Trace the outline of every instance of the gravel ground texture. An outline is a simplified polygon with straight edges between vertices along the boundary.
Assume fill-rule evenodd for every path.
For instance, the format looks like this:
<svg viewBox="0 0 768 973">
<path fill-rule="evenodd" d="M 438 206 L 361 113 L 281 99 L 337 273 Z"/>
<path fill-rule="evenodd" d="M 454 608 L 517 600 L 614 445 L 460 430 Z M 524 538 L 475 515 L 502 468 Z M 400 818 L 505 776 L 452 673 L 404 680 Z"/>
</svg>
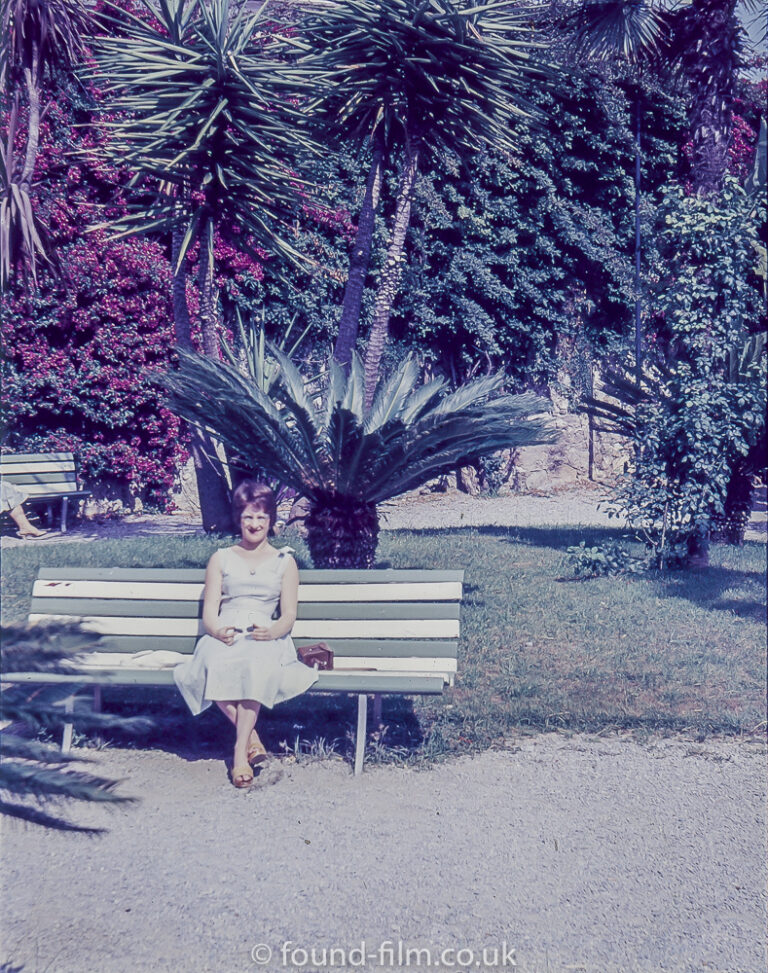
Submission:
<svg viewBox="0 0 768 973">
<path fill-rule="evenodd" d="M 251 791 L 238 792 L 229 784 L 223 763 L 180 752 L 109 750 L 97 754 L 98 772 L 124 779 L 120 792 L 142 801 L 118 812 L 88 805 L 76 809 L 76 821 L 110 829 L 98 839 L 3 824 L 3 938 L 6 961 L 28 973 L 104 973 L 338 970 L 515 969 L 536 973 L 568 971 L 587 973 L 764 973 L 766 966 L 766 750 L 762 743 L 660 741 L 645 745 L 617 736 L 603 738 L 554 734 L 522 738 L 505 750 L 443 763 L 426 772 L 379 765 L 354 778 L 346 764 L 331 760 L 296 764 L 285 758 L 266 764 Z"/>
<path fill-rule="evenodd" d="M 215 973 L 355 970 L 520 970 L 532 973 L 765 973 L 768 907 L 766 853 L 768 790 L 765 741 L 714 740 L 699 744 L 673 738 L 642 743 L 628 737 L 549 734 L 510 739 L 508 748 L 441 763 L 428 771 L 371 765 L 356 779 L 342 761 L 272 758 L 246 793 L 232 788 L 224 762 L 173 749 L 81 751 L 99 774 L 122 781 L 118 792 L 140 800 L 117 810 L 87 805 L 67 808 L 72 820 L 109 829 L 100 838 L 48 831 L 6 820 L 2 824 L 2 973 Z M 381 508 L 388 528 L 488 524 L 610 524 L 597 508 L 598 490 L 541 497 L 468 498 L 462 495 L 419 495 Z M 156 516 L 78 525 L 66 540 L 200 530 L 189 518 Z M 766 539 L 763 512 L 750 525 L 750 537 Z M 55 535 L 35 543 L 61 542 Z"/>
</svg>

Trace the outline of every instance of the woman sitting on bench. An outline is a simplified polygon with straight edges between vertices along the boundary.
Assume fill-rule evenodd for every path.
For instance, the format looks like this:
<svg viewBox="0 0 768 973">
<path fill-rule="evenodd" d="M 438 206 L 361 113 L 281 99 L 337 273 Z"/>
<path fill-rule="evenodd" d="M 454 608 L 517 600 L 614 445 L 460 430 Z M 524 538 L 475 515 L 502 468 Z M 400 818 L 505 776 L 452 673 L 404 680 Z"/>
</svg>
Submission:
<svg viewBox="0 0 768 973">
<path fill-rule="evenodd" d="M 254 779 L 251 765 L 266 759 L 266 751 L 254 728 L 262 705 L 270 708 L 307 690 L 318 679 L 317 672 L 298 661 L 290 633 L 296 618 L 298 590 L 298 569 L 288 547 L 277 551 L 268 541 L 277 516 L 275 495 L 266 485 L 245 480 L 233 494 L 233 518 L 242 536 L 236 545 L 216 551 L 209 560 L 206 572 L 203 607 L 203 624 L 207 634 L 201 637 L 190 660 L 175 667 L 174 680 L 194 716 L 215 702 L 235 727 L 232 783 L 239 788 L 249 787 Z M 279 603 L 279 616 L 274 618 Z"/>
</svg>

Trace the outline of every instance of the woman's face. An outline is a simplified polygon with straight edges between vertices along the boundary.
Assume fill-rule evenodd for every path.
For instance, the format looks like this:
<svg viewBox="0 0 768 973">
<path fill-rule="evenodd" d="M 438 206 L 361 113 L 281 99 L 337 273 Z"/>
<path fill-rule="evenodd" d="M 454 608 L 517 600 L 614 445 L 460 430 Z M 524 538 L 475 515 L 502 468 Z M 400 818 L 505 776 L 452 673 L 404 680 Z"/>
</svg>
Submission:
<svg viewBox="0 0 768 973">
<path fill-rule="evenodd" d="M 247 543 L 254 545 L 267 539 L 270 526 L 270 519 L 268 514 L 253 504 L 248 504 L 244 509 L 241 515 L 240 526 L 242 539 Z"/>
</svg>

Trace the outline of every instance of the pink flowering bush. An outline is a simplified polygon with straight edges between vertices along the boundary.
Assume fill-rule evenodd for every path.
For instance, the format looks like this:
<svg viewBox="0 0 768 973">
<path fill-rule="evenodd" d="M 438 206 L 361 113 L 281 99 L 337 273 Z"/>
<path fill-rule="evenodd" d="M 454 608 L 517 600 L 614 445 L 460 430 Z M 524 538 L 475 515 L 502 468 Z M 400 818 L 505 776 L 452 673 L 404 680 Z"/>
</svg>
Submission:
<svg viewBox="0 0 768 973">
<path fill-rule="evenodd" d="M 56 92 L 44 117 L 35 176 L 36 206 L 50 230 L 52 267 L 41 269 L 38 291 L 29 293 L 17 277 L 2 298 L 4 449 L 16 451 L 71 450 L 77 454 L 84 481 L 92 489 L 100 483 L 103 492 L 136 497 L 157 508 L 168 509 L 173 482 L 186 455 L 178 419 L 163 407 L 160 391 L 148 381 L 152 370 L 165 370 L 175 355 L 171 305 L 171 271 L 167 253 L 157 241 L 133 238 L 110 242 L 106 230 L 88 230 L 125 209 L 123 187 L 130 175 L 107 164 L 96 151 L 102 135 L 88 125 L 88 107 L 81 88 Z"/>
</svg>

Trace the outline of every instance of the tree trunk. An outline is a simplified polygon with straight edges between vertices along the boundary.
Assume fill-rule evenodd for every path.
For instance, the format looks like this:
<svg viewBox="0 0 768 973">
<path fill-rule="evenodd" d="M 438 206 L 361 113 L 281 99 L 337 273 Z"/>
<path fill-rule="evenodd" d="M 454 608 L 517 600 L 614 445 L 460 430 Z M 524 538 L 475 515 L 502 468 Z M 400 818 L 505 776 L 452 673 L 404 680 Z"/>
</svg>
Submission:
<svg viewBox="0 0 768 973">
<path fill-rule="evenodd" d="M 203 527 L 208 532 L 229 532 L 232 527 L 229 493 L 223 467 L 216 452 L 215 444 L 209 435 L 192 426 L 190 447 L 194 464 Z M 177 346 L 190 351 L 194 350 L 189 313 L 186 297 L 187 266 L 184 261 L 174 274 L 173 287 L 173 302 L 174 326 Z M 182 230 L 174 230 L 172 241 L 172 260 L 175 269 L 183 237 Z M 205 278 L 213 284 L 212 267 L 209 274 L 206 270 Z"/>
<path fill-rule="evenodd" d="M 720 193 L 727 170 L 731 137 L 735 82 L 739 59 L 739 26 L 736 12 L 737 0 L 695 0 L 687 14 L 691 41 L 684 57 L 684 66 L 690 81 L 692 98 L 690 117 L 692 148 L 692 180 L 694 190 L 704 196 Z"/>
<path fill-rule="evenodd" d="M 322 500 L 310 501 L 310 513 L 303 522 L 307 532 L 307 542 L 315 568 L 370 568 L 374 564 L 379 528 L 376 505 L 344 497 L 329 497 Z"/>
<path fill-rule="evenodd" d="M 334 349 L 334 359 L 346 368 L 350 363 L 356 344 L 359 330 L 362 298 L 370 260 L 375 219 L 379 203 L 382 177 L 383 143 L 382 136 L 378 133 L 374 136 L 371 165 L 358 221 L 358 225 L 349 265 L 348 277 L 343 300 L 338 333 Z"/>
<path fill-rule="evenodd" d="M 687 549 L 687 566 L 693 568 L 703 568 L 709 566 L 709 551 L 710 547 L 709 530 L 705 527 L 699 527 L 689 535 L 686 543 Z"/>
<path fill-rule="evenodd" d="M 187 276 L 186 265 L 186 259 L 176 271 L 176 266 L 183 238 L 183 231 L 178 227 L 173 230 L 172 241 L 172 264 L 174 271 L 172 296 L 173 302 L 174 326 L 177 347 L 190 351 L 194 350 L 191 333 L 191 325 L 186 295 Z"/>
<path fill-rule="evenodd" d="M 753 473 L 744 460 L 738 462 L 732 470 L 725 497 L 723 515 L 713 517 L 712 540 L 734 545 L 742 545 L 752 506 L 753 484 Z"/>
<path fill-rule="evenodd" d="M 203 353 L 216 360 L 220 360 L 220 353 L 215 302 L 215 288 L 214 284 L 215 264 L 213 253 L 213 239 L 214 229 L 212 220 L 208 218 L 204 225 L 200 240 L 199 267 L 199 276 L 198 280 L 200 313 Z"/>
<path fill-rule="evenodd" d="M 392 234 L 377 291 L 364 367 L 365 377 L 365 398 L 366 408 L 370 408 L 378 381 L 380 364 L 387 338 L 389 321 L 402 274 L 403 256 L 406 234 L 409 226 L 412 201 L 420 155 L 420 145 L 417 140 L 407 143 L 397 198 Z"/>
<path fill-rule="evenodd" d="M 29 111 L 25 160 L 19 182 L 20 189 L 28 195 L 30 195 L 39 143 L 40 121 L 39 61 L 39 52 L 35 46 L 32 56 L 32 67 L 24 67 L 24 75 L 27 92 Z"/>
</svg>

